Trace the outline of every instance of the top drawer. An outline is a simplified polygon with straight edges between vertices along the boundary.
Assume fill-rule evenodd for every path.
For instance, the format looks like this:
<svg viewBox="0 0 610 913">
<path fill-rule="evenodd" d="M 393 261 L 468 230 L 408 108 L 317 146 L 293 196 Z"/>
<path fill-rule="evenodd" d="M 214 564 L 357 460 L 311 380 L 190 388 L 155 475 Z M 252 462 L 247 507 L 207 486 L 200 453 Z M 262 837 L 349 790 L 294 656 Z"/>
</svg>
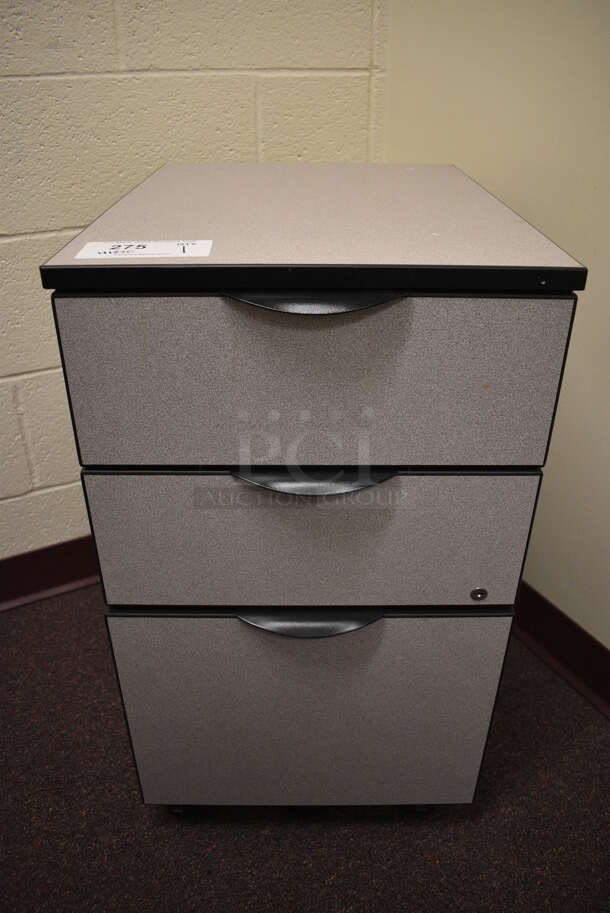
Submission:
<svg viewBox="0 0 610 913">
<path fill-rule="evenodd" d="M 406 296 L 370 308 L 332 315 L 285 313 L 222 296 L 72 296 L 55 294 L 54 306 L 81 462 L 85 465 L 356 465 L 373 464 L 422 466 L 541 465 L 545 458 L 575 302 L 574 296 L 551 298 Z"/>
</svg>

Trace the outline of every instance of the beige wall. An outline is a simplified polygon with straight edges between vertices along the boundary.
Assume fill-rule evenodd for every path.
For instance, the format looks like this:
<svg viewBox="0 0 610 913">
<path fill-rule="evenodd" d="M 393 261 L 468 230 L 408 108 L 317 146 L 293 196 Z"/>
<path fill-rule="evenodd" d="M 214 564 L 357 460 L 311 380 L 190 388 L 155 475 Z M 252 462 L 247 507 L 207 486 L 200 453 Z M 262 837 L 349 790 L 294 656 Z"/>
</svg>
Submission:
<svg viewBox="0 0 610 913">
<path fill-rule="evenodd" d="M 0 558 L 79 536 L 88 532 L 48 296 L 40 288 L 38 265 L 117 198 L 166 161 L 283 160 L 365 161 L 379 158 L 382 150 L 387 29 L 387 0 L 180 0 L 93 0 L 28 0 L 22 3 L 0 0 L 0 115 L 2 119 L 0 193 Z"/>
<path fill-rule="evenodd" d="M 580 295 L 568 362 L 525 574 L 531 584 L 602 642 L 610 645 L 610 517 L 610 356 L 610 277 L 608 267 L 610 184 L 609 112 L 610 108 L 610 4 L 605 0 L 507 0 L 493 3 L 488 0 L 394 0 L 391 11 L 390 86 L 385 159 L 392 161 L 456 163 L 589 267 L 588 289 Z"/>
</svg>

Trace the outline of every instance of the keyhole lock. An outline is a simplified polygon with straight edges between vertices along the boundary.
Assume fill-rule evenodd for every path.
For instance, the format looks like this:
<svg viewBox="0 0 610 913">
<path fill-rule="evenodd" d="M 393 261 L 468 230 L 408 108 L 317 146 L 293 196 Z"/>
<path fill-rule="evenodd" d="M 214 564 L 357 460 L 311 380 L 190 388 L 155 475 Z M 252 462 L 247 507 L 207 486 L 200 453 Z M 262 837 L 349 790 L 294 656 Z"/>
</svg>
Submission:
<svg viewBox="0 0 610 913">
<path fill-rule="evenodd" d="M 486 599 L 488 594 L 487 590 L 483 588 L 476 588 L 471 591 L 470 595 L 472 600 L 477 601 L 481 601 Z"/>
</svg>

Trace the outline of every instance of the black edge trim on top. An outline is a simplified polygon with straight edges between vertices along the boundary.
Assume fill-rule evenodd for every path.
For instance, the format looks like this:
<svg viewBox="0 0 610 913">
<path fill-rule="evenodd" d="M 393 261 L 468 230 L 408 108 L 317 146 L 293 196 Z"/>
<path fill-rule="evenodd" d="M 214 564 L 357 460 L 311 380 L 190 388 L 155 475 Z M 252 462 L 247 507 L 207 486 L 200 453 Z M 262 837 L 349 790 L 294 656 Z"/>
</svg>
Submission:
<svg viewBox="0 0 610 913">
<path fill-rule="evenodd" d="M 230 266 L 225 265 L 85 266 L 57 266 L 41 265 L 40 271 L 43 288 L 78 293 L 85 291 L 99 293 L 114 291 L 146 293 L 151 290 L 176 294 L 184 292 L 250 291 L 263 288 L 266 292 L 311 291 L 387 291 L 408 290 L 409 294 L 426 291 L 460 291 L 513 292 L 527 294 L 558 292 L 567 293 L 585 288 L 588 270 L 584 267 L 540 267 L 402 266 L 339 265 L 333 266 Z"/>
</svg>

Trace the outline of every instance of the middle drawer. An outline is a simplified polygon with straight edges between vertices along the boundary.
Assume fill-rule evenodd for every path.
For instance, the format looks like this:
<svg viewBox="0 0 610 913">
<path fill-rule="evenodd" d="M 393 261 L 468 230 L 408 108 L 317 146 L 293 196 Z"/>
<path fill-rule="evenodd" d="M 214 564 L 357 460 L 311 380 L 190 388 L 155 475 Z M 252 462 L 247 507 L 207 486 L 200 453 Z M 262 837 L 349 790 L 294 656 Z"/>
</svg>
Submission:
<svg viewBox="0 0 610 913">
<path fill-rule="evenodd" d="M 83 480 L 108 605 L 219 606 L 258 605 L 298 606 L 351 605 L 422 606 L 473 605 L 472 590 L 485 590 L 485 605 L 512 605 L 516 596 L 540 479 L 540 472 L 472 473 L 387 471 L 364 480 L 339 470 L 328 482 L 295 480 L 287 473 L 262 470 L 237 477 L 229 472 L 161 471 L 83 471 Z M 330 493 L 313 497 L 317 490 Z"/>
</svg>

